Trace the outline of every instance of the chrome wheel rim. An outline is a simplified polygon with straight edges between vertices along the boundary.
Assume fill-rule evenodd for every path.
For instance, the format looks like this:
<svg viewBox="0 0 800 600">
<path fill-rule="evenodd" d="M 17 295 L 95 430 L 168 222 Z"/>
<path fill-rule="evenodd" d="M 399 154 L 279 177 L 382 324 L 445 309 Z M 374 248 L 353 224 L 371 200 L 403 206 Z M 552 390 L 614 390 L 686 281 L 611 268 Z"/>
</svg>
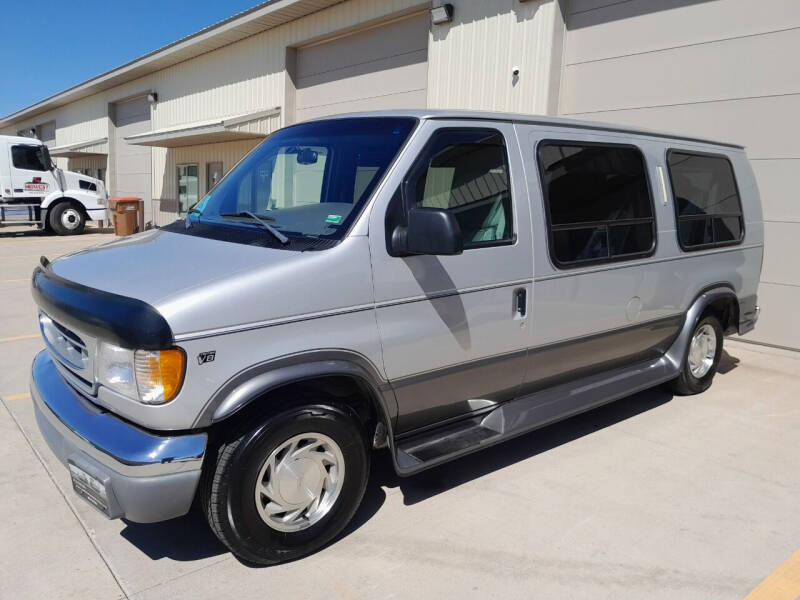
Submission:
<svg viewBox="0 0 800 600">
<path fill-rule="evenodd" d="M 690 371 L 694 377 L 699 379 L 703 377 L 710 371 L 714 361 L 716 353 L 717 337 L 714 328 L 708 324 L 704 324 L 695 332 L 690 345 L 688 359 L 688 363 Z"/>
<path fill-rule="evenodd" d="M 260 469 L 255 488 L 255 501 L 258 512 L 264 522 L 273 529 L 284 532 L 300 531 L 313 525 L 330 512 L 341 491 L 345 473 L 345 464 L 341 450 L 334 440 L 323 434 L 309 432 L 292 437 L 273 450 Z"/>
<path fill-rule="evenodd" d="M 69 230 L 75 230 L 79 225 L 81 220 L 81 216 L 77 210 L 73 208 L 66 208 L 61 214 L 60 220 L 63 227 Z"/>
</svg>

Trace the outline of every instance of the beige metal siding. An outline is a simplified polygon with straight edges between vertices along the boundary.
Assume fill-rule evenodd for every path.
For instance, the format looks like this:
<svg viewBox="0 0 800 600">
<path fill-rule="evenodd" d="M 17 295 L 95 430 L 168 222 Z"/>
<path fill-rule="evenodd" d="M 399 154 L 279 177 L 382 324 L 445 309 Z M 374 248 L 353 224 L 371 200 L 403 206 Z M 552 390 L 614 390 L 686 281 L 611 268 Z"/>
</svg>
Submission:
<svg viewBox="0 0 800 600">
<path fill-rule="evenodd" d="M 455 0 L 455 22 L 433 27 L 428 24 L 430 2 L 423 0 L 346 0 L 322 10 L 140 78 L 81 99 L 25 121 L 10 124 L 4 129 L 10 133 L 51 120 L 56 120 L 56 146 L 76 144 L 108 137 L 110 147 L 131 131 L 115 132 L 109 121 L 109 106 L 148 91 L 158 92 L 158 101 L 152 108 L 150 130 L 162 129 L 256 112 L 278 106 L 282 108 L 279 120 L 283 125 L 294 117 L 286 92 L 295 86 L 286 73 L 287 48 L 303 48 L 338 35 L 346 35 L 423 11 L 408 47 L 421 58 L 422 48 L 427 45 L 427 81 L 402 87 L 419 93 L 402 104 L 409 106 L 421 104 L 423 92 L 431 108 L 470 108 L 546 112 L 554 97 L 552 79 L 560 70 L 552 68 L 560 58 L 560 13 L 554 0 L 535 0 L 523 3 L 516 0 Z M 147 204 L 148 217 L 159 222 L 174 217 L 159 210 L 160 199 L 174 200 L 174 166 L 179 162 L 173 150 L 143 148 L 152 155 L 150 171 L 153 201 Z M 209 161 L 222 148 L 239 148 L 225 158 L 225 170 L 257 141 L 213 144 L 184 151 L 196 153 L 201 178 L 205 178 L 206 153 Z M 144 171 L 141 165 L 131 167 L 120 164 L 122 179 L 117 187 L 114 176 L 115 156 L 108 156 L 108 187 L 138 193 L 123 179 L 126 171 Z M 396 82 L 385 80 L 375 87 L 387 90 Z M 511 76 L 512 66 L 521 67 L 518 79 Z M 345 110 L 361 108 L 352 102 L 342 104 Z M 402 40 L 388 39 L 381 41 L 395 45 Z M 368 52 L 384 52 L 371 44 Z M 58 159 L 60 166 L 67 166 L 67 159 Z M 419 68 L 425 63 L 418 61 L 412 64 Z M 418 81 L 419 69 L 412 79 Z"/>
<path fill-rule="evenodd" d="M 750 0 L 721 0 L 706 2 L 632 0 L 620 3 L 613 0 L 575 0 L 569 4 L 561 94 L 560 113 L 567 116 L 636 125 L 745 144 L 759 183 L 764 211 L 766 246 L 759 300 L 763 312 L 758 327 L 747 338 L 800 349 L 800 321 L 794 313 L 800 304 L 800 272 L 789 258 L 800 253 L 800 214 L 795 181 L 800 162 L 800 75 L 795 62 L 800 50 L 800 3 L 769 0 L 754 5 Z"/>
<path fill-rule="evenodd" d="M 107 161 L 105 157 L 95 156 L 90 157 L 85 157 L 69 158 L 66 167 L 69 171 L 74 171 L 78 169 L 82 171 L 89 169 L 91 177 L 97 177 L 98 169 L 106 169 L 106 165 Z"/>
<path fill-rule="evenodd" d="M 419 0 L 349 0 L 185 62 L 163 70 L 146 79 L 149 85 L 159 93 L 159 103 L 153 115 L 153 124 L 156 129 L 218 117 L 233 116 L 284 105 L 285 87 L 285 48 L 300 45 L 364 23 L 379 21 L 422 4 Z"/>
<path fill-rule="evenodd" d="M 427 12 L 298 50 L 296 72 L 296 121 L 345 112 L 401 108 L 424 108 L 426 104 L 428 32 L 430 16 Z"/>
<path fill-rule="evenodd" d="M 145 202 L 145 217 L 150 218 L 147 208 L 151 200 L 151 148 L 130 144 L 125 141 L 126 137 L 151 130 L 150 105 L 146 97 L 140 97 L 124 102 L 117 103 L 114 108 L 115 138 L 112 147 L 114 154 L 114 177 L 111 191 L 114 196 L 134 196 L 142 198 Z"/>
<path fill-rule="evenodd" d="M 553 63 L 560 59 L 561 43 L 555 43 L 559 34 L 560 20 L 559 8 L 554 0 L 520 2 L 516 0 L 460 0 L 455 3 L 454 21 L 450 24 L 433 26 L 429 52 L 428 104 L 430 108 L 455 108 L 509 111 L 545 114 L 552 103 L 555 90 L 551 80 Z M 516 66 L 520 68 L 519 76 L 514 77 L 511 70 Z"/>
<path fill-rule="evenodd" d="M 51 148 L 55 146 L 56 134 L 55 121 L 53 120 L 42 124 L 36 127 L 36 132 L 37 138 L 41 140 L 46 145 Z"/>
</svg>

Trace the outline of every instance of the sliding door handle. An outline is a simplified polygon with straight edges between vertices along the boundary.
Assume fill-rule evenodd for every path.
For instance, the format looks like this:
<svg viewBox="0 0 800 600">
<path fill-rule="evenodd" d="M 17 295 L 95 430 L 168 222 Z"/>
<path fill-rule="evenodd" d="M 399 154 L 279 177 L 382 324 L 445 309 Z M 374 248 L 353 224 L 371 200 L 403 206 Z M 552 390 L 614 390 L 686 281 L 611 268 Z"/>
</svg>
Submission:
<svg viewBox="0 0 800 600">
<path fill-rule="evenodd" d="M 520 288 L 515 290 L 515 301 L 516 315 L 519 317 L 525 317 L 527 312 L 527 294 L 526 289 Z"/>
</svg>

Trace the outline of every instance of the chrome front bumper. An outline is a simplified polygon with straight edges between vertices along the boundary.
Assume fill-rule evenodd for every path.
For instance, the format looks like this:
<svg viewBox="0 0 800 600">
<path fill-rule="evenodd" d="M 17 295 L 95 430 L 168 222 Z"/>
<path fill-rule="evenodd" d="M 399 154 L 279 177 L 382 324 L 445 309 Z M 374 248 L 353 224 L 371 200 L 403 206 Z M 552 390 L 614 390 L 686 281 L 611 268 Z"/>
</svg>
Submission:
<svg viewBox="0 0 800 600">
<path fill-rule="evenodd" d="M 130 424 L 89 402 L 64 381 L 52 359 L 45 350 L 35 357 L 32 368 L 31 391 L 39 427 L 50 448 L 65 465 L 72 464 L 104 485 L 108 501 L 104 512 L 111 518 L 123 517 L 136 522 L 156 522 L 183 515 L 189 510 L 199 481 L 207 440 L 205 432 L 180 435 L 156 435 Z"/>
</svg>

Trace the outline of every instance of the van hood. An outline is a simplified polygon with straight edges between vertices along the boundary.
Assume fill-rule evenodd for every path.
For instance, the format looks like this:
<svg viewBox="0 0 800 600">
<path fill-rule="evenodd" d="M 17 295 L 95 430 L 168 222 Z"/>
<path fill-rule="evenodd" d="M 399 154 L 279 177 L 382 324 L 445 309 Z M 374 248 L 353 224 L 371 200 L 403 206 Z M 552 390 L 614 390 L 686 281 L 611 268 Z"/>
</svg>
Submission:
<svg viewBox="0 0 800 600">
<path fill-rule="evenodd" d="M 368 304 L 372 301 L 368 237 L 352 235 L 328 250 L 306 252 L 260 247 L 158 230 L 151 230 L 63 256 L 51 263 L 50 268 L 59 277 L 92 288 L 144 301 L 158 310 L 166 318 L 175 336 L 263 323 L 273 320 Z M 308 293 L 313 289 L 325 289 L 325 294 Z"/>
</svg>

